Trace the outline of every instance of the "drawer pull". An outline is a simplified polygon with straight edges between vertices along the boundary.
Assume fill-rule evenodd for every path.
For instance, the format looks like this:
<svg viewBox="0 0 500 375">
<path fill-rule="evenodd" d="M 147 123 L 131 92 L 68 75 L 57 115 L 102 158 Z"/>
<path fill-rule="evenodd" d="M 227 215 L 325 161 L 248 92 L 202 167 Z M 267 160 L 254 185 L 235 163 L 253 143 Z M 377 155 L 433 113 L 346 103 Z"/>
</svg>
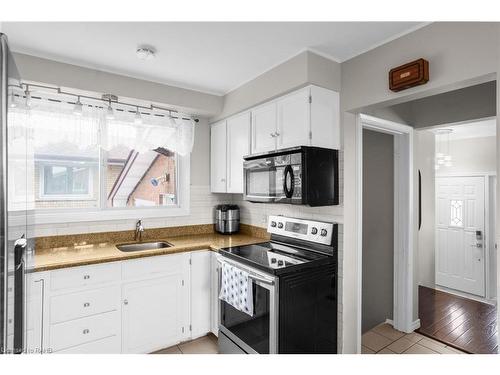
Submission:
<svg viewBox="0 0 500 375">
<path fill-rule="evenodd" d="M 83 279 L 86 280 L 90 279 L 90 275 L 85 275 L 84 274 Z"/>
<path fill-rule="evenodd" d="M 83 334 L 88 334 L 90 332 L 89 329 L 84 329 L 83 332 Z"/>
<path fill-rule="evenodd" d="M 87 302 L 82 305 L 85 307 L 89 307 L 90 305 L 91 304 Z"/>
<path fill-rule="evenodd" d="M 128 300 L 126 299 L 123 301 L 124 305 L 128 305 Z"/>
</svg>

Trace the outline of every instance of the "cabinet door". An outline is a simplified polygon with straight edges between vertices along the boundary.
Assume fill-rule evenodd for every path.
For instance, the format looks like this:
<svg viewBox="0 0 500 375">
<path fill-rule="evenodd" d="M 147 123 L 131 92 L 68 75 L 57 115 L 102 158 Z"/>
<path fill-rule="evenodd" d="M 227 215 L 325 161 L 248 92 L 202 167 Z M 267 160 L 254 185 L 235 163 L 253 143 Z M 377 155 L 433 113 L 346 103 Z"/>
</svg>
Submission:
<svg viewBox="0 0 500 375">
<path fill-rule="evenodd" d="M 196 251 L 191 253 L 191 327 L 192 331 L 191 334 L 192 338 L 200 337 L 208 333 L 211 328 L 211 269 L 211 251 Z"/>
<path fill-rule="evenodd" d="M 217 259 L 219 255 L 213 251 L 211 259 L 211 331 L 214 335 L 218 336 L 219 317 L 220 312 L 219 307 L 220 306 L 219 299 L 219 291 L 218 287 L 219 283 L 219 277 L 220 267 L 219 263 Z"/>
<path fill-rule="evenodd" d="M 316 86 L 311 86 L 311 96 L 312 100 L 311 107 L 311 132 L 312 138 L 311 145 L 319 147 L 331 148 L 336 149 L 340 149 L 340 132 L 339 109 L 339 93 Z"/>
<path fill-rule="evenodd" d="M 250 154 L 250 113 L 248 112 L 229 119 L 227 121 L 227 193 L 243 193 L 243 156 Z"/>
<path fill-rule="evenodd" d="M 210 156 L 211 164 L 211 192 L 226 192 L 227 188 L 226 183 L 226 164 L 227 160 L 226 151 L 227 153 L 226 144 L 226 121 L 222 121 L 211 125 L 211 158 Z"/>
<path fill-rule="evenodd" d="M 277 127 L 277 110 L 276 103 L 272 102 L 258 107 L 252 110 L 252 122 L 251 126 L 252 130 L 252 154 L 274 150 L 276 147 L 276 137 L 275 135 Z"/>
<path fill-rule="evenodd" d="M 288 95 L 277 101 L 278 115 L 278 148 L 284 148 L 305 145 L 310 145 L 310 108 L 309 97 L 310 89 L 306 88 Z"/>
<path fill-rule="evenodd" d="M 184 311 L 182 294 L 188 292 L 184 290 L 182 273 L 178 273 L 155 279 L 128 283 L 123 285 L 122 290 L 123 305 L 122 314 L 122 353 L 148 353 L 177 344 L 182 339 L 183 321 L 182 316 Z"/>
</svg>

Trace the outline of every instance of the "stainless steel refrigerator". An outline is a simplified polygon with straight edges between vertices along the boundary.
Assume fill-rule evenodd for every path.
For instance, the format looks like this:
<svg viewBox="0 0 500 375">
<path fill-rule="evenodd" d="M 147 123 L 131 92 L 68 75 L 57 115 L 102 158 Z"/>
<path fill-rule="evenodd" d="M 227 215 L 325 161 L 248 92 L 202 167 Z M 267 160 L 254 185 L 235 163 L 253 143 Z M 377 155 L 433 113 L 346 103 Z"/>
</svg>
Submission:
<svg viewBox="0 0 500 375">
<path fill-rule="evenodd" d="M 0 139 L 1 143 L 0 164 L 0 308 L 0 353 L 25 353 L 27 343 L 26 324 L 27 320 L 26 305 L 27 297 L 26 278 L 33 264 L 32 251 L 33 247 L 32 236 L 28 231 L 32 227 L 34 202 L 33 195 L 33 159 L 30 155 L 30 134 L 28 130 L 29 106 L 23 104 L 24 96 L 22 83 L 5 35 L 0 33 L 0 85 L 1 89 L 0 98 L 1 115 L 0 124 Z"/>
</svg>

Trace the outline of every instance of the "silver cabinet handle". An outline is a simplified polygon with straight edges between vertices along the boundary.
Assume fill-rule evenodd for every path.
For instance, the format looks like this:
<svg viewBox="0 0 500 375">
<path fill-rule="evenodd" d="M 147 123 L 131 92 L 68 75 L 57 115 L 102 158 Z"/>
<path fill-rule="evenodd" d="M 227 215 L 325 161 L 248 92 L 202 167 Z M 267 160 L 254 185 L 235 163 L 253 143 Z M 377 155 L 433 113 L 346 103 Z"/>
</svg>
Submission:
<svg viewBox="0 0 500 375">
<path fill-rule="evenodd" d="M 281 134 L 278 132 L 273 133 L 275 134 L 275 137 L 277 137 Z"/>
<path fill-rule="evenodd" d="M 86 280 L 90 279 L 90 275 L 85 275 L 84 274 L 83 279 Z"/>
<path fill-rule="evenodd" d="M 124 305 L 128 305 L 128 300 L 126 299 L 123 301 Z"/>
<path fill-rule="evenodd" d="M 90 305 L 91 304 L 87 302 L 83 304 L 83 307 L 89 307 Z"/>
<path fill-rule="evenodd" d="M 275 133 L 270 133 L 271 138 L 272 137 L 275 137 Z"/>
<path fill-rule="evenodd" d="M 88 334 L 90 332 L 89 329 L 84 329 L 83 332 L 83 334 Z"/>
</svg>

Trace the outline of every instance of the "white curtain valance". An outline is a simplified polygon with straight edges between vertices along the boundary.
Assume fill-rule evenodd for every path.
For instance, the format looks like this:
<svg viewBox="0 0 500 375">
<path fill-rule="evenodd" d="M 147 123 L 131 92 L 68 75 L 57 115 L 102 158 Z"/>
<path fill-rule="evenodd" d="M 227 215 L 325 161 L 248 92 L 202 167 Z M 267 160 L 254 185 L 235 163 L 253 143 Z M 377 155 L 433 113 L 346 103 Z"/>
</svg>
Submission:
<svg viewBox="0 0 500 375">
<path fill-rule="evenodd" d="M 28 127 L 36 153 L 44 153 L 66 155 L 77 155 L 84 156 L 94 152 L 100 146 L 108 152 L 118 147 L 132 149 L 140 153 L 151 151 L 159 147 L 165 148 L 184 156 L 191 152 L 194 144 L 194 120 L 173 119 L 166 113 L 161 113 L 142 114 L 140 123 L 133 112 L 114 110 L 114 119 L 107 119 L 106 114 L 106 108 L 84 106 L 81 114 L 75 114 L 73 105 L 62 102 L 57 102 L 40 99 L 33 99 L 30 108 L 20 102 L 10 110 L 11 133 L 8 140 L 13 141 L 16 137 L 15 126 L 17 122 L 20 128 Z"/>
</svg>

